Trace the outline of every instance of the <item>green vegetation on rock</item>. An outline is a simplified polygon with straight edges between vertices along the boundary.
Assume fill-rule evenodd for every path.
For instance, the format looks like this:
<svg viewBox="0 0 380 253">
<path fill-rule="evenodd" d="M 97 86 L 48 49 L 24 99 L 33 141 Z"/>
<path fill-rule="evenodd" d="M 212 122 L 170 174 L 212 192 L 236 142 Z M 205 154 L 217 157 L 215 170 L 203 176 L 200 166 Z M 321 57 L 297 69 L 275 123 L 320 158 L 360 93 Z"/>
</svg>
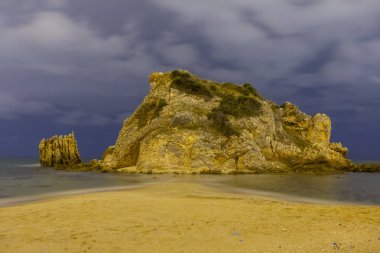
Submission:
<svg viewBox="0 0 380 253">
<path fill-rule="evenodd" d="M 226 136 L 238 135 L 238 131 L 234 129 L 228 119 L 228 115 L 238 118 L 249 117 L 254 117 L 260 115 L 261 103 L 259 100 L 261 99 L 256 90 L 248 83 L 246 83 L 242 86 L 227 82 L 221 84 L 214 82 L 198 78 L 190 74 L 186 71 L 178 70 L 171 71 L 172 82 L 171 87 L 185 93 L 201 97 L 208 100 L 214 97 L 217 97 L 221 98 L 219 107 L 214 109 L 207 115 L 208 119 L 212 120 L 212 126 L 220 133 Z"/>
<path fill-rule="evenodd" d="M 217 131 L 218 132 L 227 137 L 234 135 L 238 135 L 240 133 L 233 128 L 226 115 L 222 110 L 218 109 L 213 109 L 212 112 L 207 115 L 208 117 L 208 119 L 212 120 L 212 125 Z"/>
<path fill-rule="evenodd" d="M 198 96 L 207 99 L 217 96 L 222 98 L 229 95 L 234 96 L 238 96 L 252 97 L 258 99 L 262 98 L 254 88 L 250 85 L 252 84 L 246 83 L 242 86 L 227 82 L 223 83 L 219 83 L 207 80 L 201 79 L 193 75 L 189 74 L 189 72 L 182 70 L 174 70 L 169 74 L 172 80 L 171 87 L 177 89 L 182 92 L 189 94 Z"/>
<path fill-rule="evenodd" d="M 245 94 L 248 95 L 252 95 L 257 97 L 261 97 L 260 96 L 257 91 L 251 84 L 247 83 L 246 83 L 242 85 L 244 86 L 243 87 L 247 93 Z"/>
<path fill-rule="evenodd" d="M 261 103 L 254 98 L 242 95 L 236 96 L 228 94 L 223 96 L 219 106 L 211 111 L 207 117 L 213 121 L 213 127 L 219 132 L 228 137 L 232 135 L 237 135 L 240 133 L 234 129 L 228 119 L 227 115 L 233 116 L 237 118 L 250 117 L 258 116 L 260 113 Z"/>
<path fill-rule="evenodd" d="M 159 116 L 159 115 L 162 110 L 167 104 L 165 100 L 163 99 L 156 99 L 158 100 L 151 101 L 147 103 L 143 103 L 137 110 L 134 115 L 138 120 L 138 124 L 140 128 L 141 127 L 147 125 L 150 121 Z"/>
<path fill-rule="evenodd" d="M 199 96 L 208 99 L 212 97 L 213 97 L 213 95 L 209 88 L 200 80 L 192 76 L 188 73 L 184 71 L 183 71 L 176 70 L 171 72 L 172 82 L 172 83 L 171 87 L 179 90 L 186 93 Z"/>
<path fill-rule="evenodd" d="M 237 118 L 248 117 L 258 116 L 260 114 L 261 104 L 257 99 L 247 96 L 242 95 L 238 96 L 228 95 L 226 95 L 222 97 L 222 99 L 219 108 L 222 112 L 228 115 L 231 115 Z"/>
</svg>

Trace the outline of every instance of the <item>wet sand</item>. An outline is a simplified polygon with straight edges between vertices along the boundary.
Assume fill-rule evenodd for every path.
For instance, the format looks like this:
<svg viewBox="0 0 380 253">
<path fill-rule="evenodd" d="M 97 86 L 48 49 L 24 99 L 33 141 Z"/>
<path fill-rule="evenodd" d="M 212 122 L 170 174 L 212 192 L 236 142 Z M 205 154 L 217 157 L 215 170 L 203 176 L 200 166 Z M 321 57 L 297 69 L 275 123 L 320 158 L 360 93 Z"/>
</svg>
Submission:
<svg viewBox="0 0 380 253">
<path fill-rule="evenodd" d="M 250 195 L 226 193 L 203 185 L 191 183 L 162 183 L 123 191 L 103 192 L 57 198 L 40 202 L 0 208 L 0 244 L 2 253 L 31 252 L 247 252 L 376 252 L 380 252 L 380 206 L 367 206 L 296 203 Z"/>
</svg>

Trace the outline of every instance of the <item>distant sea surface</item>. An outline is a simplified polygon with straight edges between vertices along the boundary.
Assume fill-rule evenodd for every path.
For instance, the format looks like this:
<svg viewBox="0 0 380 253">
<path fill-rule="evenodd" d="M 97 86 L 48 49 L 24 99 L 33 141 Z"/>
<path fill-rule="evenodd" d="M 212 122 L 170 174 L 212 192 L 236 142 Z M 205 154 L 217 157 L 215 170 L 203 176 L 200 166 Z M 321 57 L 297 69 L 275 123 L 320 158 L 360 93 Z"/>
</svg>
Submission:
<svg viewBox="0 0 380 253">
<path fill-rule="evenodd" d="M 36 159 L 0 159 L 0 206 L 9 205 L 57 196 L 109 190 L 121 190 L 153 183 L 168 182 L 193 182 L 203 184 L 229 192 L 260 195 L 294 201 L 327 203 L 332 202 L 355 203 L 359 204 L 380 205 L 380 173 L 359 173 L 316 175 L 304 175 L 300 174 L 284 175 L 270 175 L 266 174 L 258 175 L 174 175 L 170 174 L 158 175 L 123 174 L 88 172 L 71 172 L 41 167 Z"/>
</svg>

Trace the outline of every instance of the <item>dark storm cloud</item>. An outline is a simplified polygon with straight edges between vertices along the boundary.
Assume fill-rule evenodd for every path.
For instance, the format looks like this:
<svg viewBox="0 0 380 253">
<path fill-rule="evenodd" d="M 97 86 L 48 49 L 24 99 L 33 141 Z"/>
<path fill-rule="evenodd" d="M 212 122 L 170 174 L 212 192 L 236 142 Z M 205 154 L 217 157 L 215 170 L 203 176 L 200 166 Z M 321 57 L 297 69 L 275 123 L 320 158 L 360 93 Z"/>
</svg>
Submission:
<svg viewBox="0 0 380 253">
<path fill-rule="evenodd" d="M 59 122 L 97 124 L 105 124 L 111 120 L 106 115 L 110 110 L 115 109 L 117 114 L 122 110 L 116 103 L 141 94 L 144 90 L 134 88 L 137 82 L 136 77 L 145 76 L 149 72 L 150 63 L 154 64 L 154 60 L 134 43 L 132 36 L 127 33 L 119 35 L 102 36 L 98 28 L 86 21 L 73 19 L 63 12 L 42 9 L 29 15 L 29 20 L 14 26 L 0 25 L 1 36 L 0 43 L 0 50 L 1 58 L 0 65 L 2 97 L 0 117 L 13 117 L 29 114 L 37 115 L 45 113 L 49 115 L 56 113 L 56 117 Z M 34 110 L 29 110 L 27 105 L 33 105 Z M 118 95 L 122 89 L 126 89 L 122 95 Z M 93 115 L 88 121 L 88 115 Z M 103 104 L 99 103 L 99 96 Z M 131 82 L 127 87 L 126 82 Z"/>
<path fill-rule="evenodd" d="M 251 82 L 265 95 L 280 103 L 291 100 L 310 113 L 321 111 L 329 113 L 340 130 L 342 125 L 364 128 L 380 123 L 379 103 L 380 99 L 380 44 L 380 2 L 376 0 L 355 1 L 339 0 L 288 0 L 284 1 L 242 0 L 229 1 L 225 0 L 186 1 L 182 0 L 145 0 L 137 1 L 115 0 L 2 0 L 0 7 L 0 120 L 20 120 L 25 117 L 44 117 L 59 125 L 94 125 L 112 126 L 134 110 L 148 90 L 147 75 L 154 71 L 164 71 L 176 68 L 185 68 L 206 77 L 220 81 Z M 375 138 L 380 135 L 371 130 Z"/>
</svg>

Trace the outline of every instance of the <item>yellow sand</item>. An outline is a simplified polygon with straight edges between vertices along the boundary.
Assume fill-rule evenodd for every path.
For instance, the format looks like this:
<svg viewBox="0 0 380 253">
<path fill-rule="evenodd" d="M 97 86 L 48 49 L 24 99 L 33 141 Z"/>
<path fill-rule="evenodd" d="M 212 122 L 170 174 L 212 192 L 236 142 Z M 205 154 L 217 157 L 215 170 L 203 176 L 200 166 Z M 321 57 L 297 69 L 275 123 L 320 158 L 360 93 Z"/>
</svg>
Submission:
<svg viewBox="0 0 380 253">
<path fill-rule="evenodd" d="M 83 252 L 145 252 L 240 252 L 293 252 L 355 252 L 380 253 L 380 207 L 340 205 L 306 204 L 266 199 L 252 196 L 222 193 L 210 188 L 196 184 L 178 183 L 163 183 L 138 189 L 115 192 L 106 192 L 68 197 L 37 203 L 33 203 L 12 207 L 0 208 L 0 252 L 4 253 Z"/>
</svg>

